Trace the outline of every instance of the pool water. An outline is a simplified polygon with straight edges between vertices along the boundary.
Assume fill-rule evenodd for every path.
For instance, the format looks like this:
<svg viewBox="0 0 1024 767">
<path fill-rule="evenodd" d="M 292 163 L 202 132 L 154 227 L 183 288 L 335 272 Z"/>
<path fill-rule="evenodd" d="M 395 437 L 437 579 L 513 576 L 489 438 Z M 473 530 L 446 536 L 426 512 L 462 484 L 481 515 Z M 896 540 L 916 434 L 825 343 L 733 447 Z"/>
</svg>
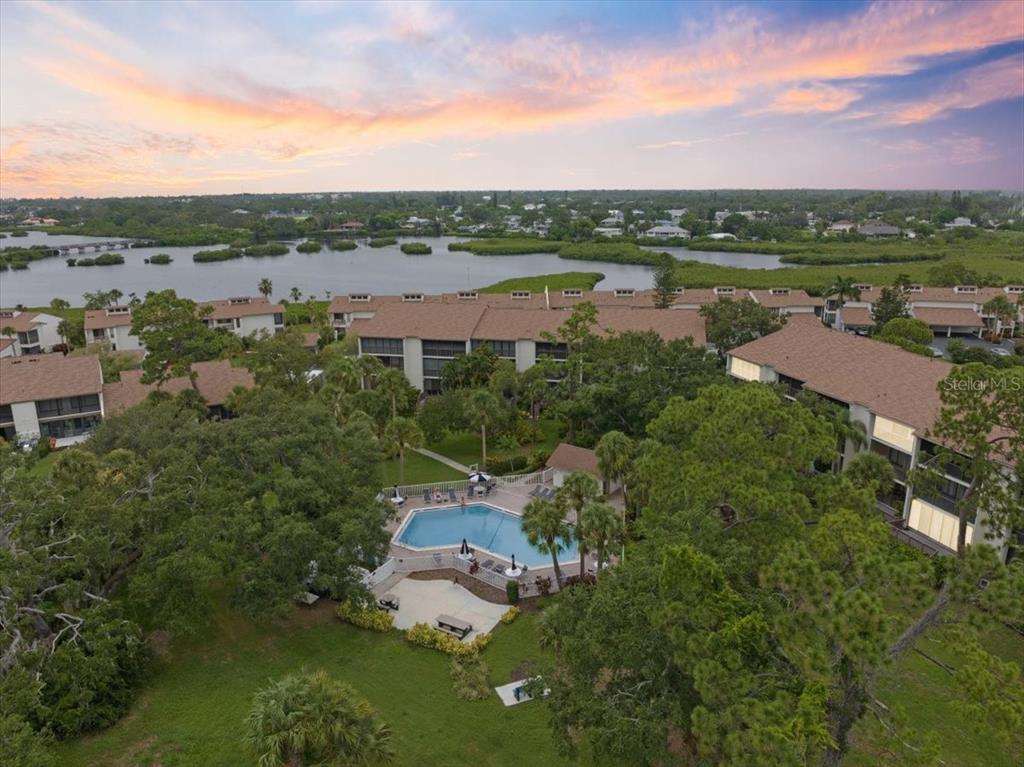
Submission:
<svg viewBox="0 0 1024 767">
<path fill-rule="evenodd" d="M 550 555 L 539 551 L 530 545 L 522 529 L 520 517 L 485 504 L 477 503 L 464 506 L 412 511 L 396 538 L 397 542 L 415 548 L 426 548 L 458 546 L 465 537 L 471 547 L 478 550 L 477 560 L 481 558 L 479 549 L 509 560 L 514 553 L 517 561 L 532 567 L 542 567 L 551 563 Z M 564 550 L 557 555 L 560 562 L 578 561 L 578 553 L 575 541 L 563 541 Z"/>
</svg>

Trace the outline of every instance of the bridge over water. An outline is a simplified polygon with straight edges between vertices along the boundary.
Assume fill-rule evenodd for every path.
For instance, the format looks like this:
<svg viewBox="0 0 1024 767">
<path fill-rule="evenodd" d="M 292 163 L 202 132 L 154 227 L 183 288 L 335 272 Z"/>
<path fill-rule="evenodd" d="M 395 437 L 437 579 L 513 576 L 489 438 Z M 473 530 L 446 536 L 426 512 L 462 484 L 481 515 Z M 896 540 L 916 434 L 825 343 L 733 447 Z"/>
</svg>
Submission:
<svg viewBox="0 0 1024 767">
<path fill-rule="evenodd" d="M 66 255 L 74 253 L 98 252 L 143 247 L 154 247 L 156 242 L 137 240 L 110 240 L 106 241 L 66 244 L 44 248 L 51 255 Z"/>
</svg>

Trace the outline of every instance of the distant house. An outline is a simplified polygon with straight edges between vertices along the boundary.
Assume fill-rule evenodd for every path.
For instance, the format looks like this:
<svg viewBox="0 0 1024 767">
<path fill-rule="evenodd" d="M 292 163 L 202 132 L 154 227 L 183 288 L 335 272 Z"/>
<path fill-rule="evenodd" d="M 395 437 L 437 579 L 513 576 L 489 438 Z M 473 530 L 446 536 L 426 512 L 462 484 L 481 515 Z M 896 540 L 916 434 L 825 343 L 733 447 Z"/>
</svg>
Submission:
<svg viewBox="0 0 1024 767">
<path fill-rule="evenodd" d="M 623 234 L 622 228 L 610 226 L 600 226 L 593 229 L 593 234 L 608 237 L 617 237 Z"/>
<path fill-rule="evenodd" d="M 666 210 L 671 219 L 673 223 L 677 223 L 681 218 L 687 214 L 688 210 L 686 207 L 681 209 L 672 209 Z"/>
<path fill-rule="evenodd" d="M 707 236 L 709 239 L 716 240 L 737 240 L 736 236 L 730 233 L 723 233 L 713 233 Z"/>
<path fill-rule="evenodd" d="M 666 239 L 671 238 L 689 239 L 691 235 L 690 230 L 673 225 L 658 225 L 646 231 L 643 236 Z"/>
<path fill-rule="evenodd" d="M 840 219 L 830 224 L 827 231 L 834 233 L 847 233 L 856 228 L 855 222 L 845 219 Z"/>
<path fill-rule="evenodd" d="M 54 226 L 59 224 L 59 220 L 50 218 L 28 217 L 21 222 L 21 226 Z"/>
<path fill-rule="evenodd" d="M 84 322 L 86 344 L 100 343 L 109 345 L 111 351 L 121 351 L 138 350 L 143 348 L 139 338 L 131 333 L 132 318 L 130 306 L 111 306 L 104 309 L 86 311 Z"/>
<path fill-rule="evenodd" d="M 970 218 L 966 217 L 956 217 L 953 221 L 946 224 L 946 228 L 949 229 L 963 227 L 975 227 Z"/>
<path fill-rule="evenodd" d="M 880 220 L 875 219 L 866 221 L 857 227 L 857 232 L 869 238 L 886 237 L 899 237 L 903 231 L 898 227 L 891 225 Z"/>
<path fill-rule="evenodd" d="M 349 221 L 342 224 L 338 229 L 343 232 L 348 232 L 361 231 L 366 228 L 364 222 L 354 221 Z"/>
</svg>

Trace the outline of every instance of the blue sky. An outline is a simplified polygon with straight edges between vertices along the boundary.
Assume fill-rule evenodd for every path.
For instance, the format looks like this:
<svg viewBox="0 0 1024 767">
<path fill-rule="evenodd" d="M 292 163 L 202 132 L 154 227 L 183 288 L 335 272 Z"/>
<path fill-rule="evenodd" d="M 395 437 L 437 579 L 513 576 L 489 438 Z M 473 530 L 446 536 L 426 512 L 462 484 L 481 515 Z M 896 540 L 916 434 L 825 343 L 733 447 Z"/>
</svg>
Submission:
<svg viewBox="0 0 1024 767">
<path fill-rule="evenodd" d="M 1022 188 L 1024 184 L 1024 3 L 1011 0 L 969 2 L 601 3 L 63 2 L 0 3 L 0 192 L 5 196 L 150 194 L 447 188 L 702 188 L 723 187 Z"/>
</svg>

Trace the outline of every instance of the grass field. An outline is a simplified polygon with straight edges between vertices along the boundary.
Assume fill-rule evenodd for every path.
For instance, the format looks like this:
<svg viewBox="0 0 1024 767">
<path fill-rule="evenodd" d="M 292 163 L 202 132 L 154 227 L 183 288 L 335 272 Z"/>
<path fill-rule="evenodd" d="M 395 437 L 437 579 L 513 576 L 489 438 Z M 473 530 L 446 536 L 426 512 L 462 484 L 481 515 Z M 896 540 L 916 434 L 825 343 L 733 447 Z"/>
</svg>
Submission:
<svg viewBox="0 0 1024 767">
<path fill-rule="evenodd" d="M 405 475 L 404 484 L 418 484 L 465 479 L 465 474 L 431 458 L 409 451 L 405 459 Z M 384 462 L 384 474 L 385 486 L 399 484 L 399 463 L 397 458 Z"/>
<path fill-rule="evenodd" d="M 599 282 L 605 278 L 605 274 L 598 272 L 565 272 L 559 273 L 507 279 L 482 288 L 480 292 L 491 293 L 504 293 L 516 290 L 526 290 L 541 293 L 547 288 L 550 292 L 576 288 L 587 290 L 592 290 Z"/>
<path fill-rule="evenodd" d="M 251 622 L 231 613 L 221 616 L 216 626 L 202 636 L 172 646 L 169 659 L 161 661 L 127 717 L 107 731 L 59 746 L 58 763 L 67 767 L 102 765 L 145 765 L 167 767 L 249 766 L 255 762 L 243 743 L 244 722 L 253 694 L 270 680 L 303 669 L 322 669 L 352 685 L 373 704 L 392 729 L 396 767 L 505 767 L 510 764 L 570 765 L 553 752 L 543 701 L 505 709 L 495 696 L 472 704 L 455 698 L 448 670 L 448 658 L 437 651 L 409 646 L 397 632 L 384 635 L 353 628 L 334 619 L 329 603 L 312 610 L 298 611 L 286 625 Z M 536 662 L 543 656 L 535 641 L 536 617 L 524 615 L 512 625 L 496 627 L 494 641 L 482 656 L 490 666 L 492 687 L 512 680 L 512 671 L 526 661 Z"/>
<path fill-rule="evenodd" d="M 426 446 L 432 450 L 465 465 L 478 464 L 481 457 L 479 433 L 473 432 L 459 432 L 446 436 L 444 439 Z M 561 431 L 558 421 L 541 419 L 539 423 L 542 434 L 541 438 L 537 443 L 520 446 L 514 453 L 521 455 L 528 455 L 538 449 L 553 450 L 560 441 Z M 489 440 L 488 451 L 489 457 L 504 452 L 499 450 L 493 440 Z M 500 471 L 500 467 L 496 467 L 494 471 Z"/>
</svg>

